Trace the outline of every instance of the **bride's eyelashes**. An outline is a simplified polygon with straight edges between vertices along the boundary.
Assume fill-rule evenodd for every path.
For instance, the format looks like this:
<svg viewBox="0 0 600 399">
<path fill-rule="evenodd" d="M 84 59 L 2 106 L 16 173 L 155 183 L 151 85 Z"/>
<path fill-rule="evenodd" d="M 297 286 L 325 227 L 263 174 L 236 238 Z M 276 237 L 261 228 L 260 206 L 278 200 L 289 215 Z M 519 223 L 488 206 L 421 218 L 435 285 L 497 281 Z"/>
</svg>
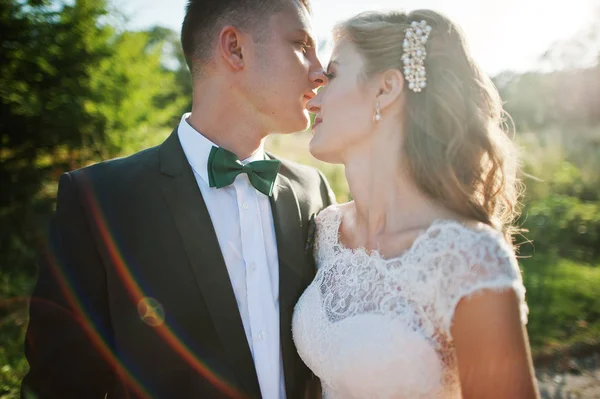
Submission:
<svg viewBox="0 0 600 399">
<path fill-rule="evenodd" d="M 323 74 L 330 82 L 335 76 L 336 75 L 332 72 L 327 72 Z"/>
</svg>

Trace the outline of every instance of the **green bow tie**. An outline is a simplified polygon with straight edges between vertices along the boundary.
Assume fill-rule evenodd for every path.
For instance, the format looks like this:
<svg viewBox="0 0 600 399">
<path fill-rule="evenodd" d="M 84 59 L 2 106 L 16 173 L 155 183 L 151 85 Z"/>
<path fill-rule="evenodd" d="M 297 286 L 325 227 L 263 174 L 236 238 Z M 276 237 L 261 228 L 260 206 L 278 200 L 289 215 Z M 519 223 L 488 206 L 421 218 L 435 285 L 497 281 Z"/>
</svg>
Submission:
<svg viewBox="0 0 600 399">
<path fill-rule="evenodd" d="M 264 160 L 251 162 L 245 165 L 240 162 L 235 154 L 222 148 L 218 148 L 213 146 L 210 153 L 208 161 L 208 168 L 209 186 L 219 188 L 228 186 L 234 182 L 237 176 L 241 173 L 247 173 L 251 184 L 259 191 L 268 196 L 272 195 L 273 186 L 280 167 L 280 161 L 276 160 Z"/>
</svg>

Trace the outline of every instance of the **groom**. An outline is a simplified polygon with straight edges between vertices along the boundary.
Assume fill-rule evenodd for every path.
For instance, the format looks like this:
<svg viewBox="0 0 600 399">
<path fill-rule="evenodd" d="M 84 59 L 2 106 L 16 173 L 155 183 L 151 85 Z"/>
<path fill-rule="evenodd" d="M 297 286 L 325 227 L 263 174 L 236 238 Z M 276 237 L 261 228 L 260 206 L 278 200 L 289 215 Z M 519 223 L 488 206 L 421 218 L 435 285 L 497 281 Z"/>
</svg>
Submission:
<svg viewBox="0 0 600 399">
<path fill-rule="evenodd" d="M 49 241 L 31 303 L 25 351 L 31 368 L 22 385 L 23 398 L 224 398 L 228 397 L 299 398 L 311 396 L 307 389 L 315 380 L 296 353 L 291 334 L 292 308 L 315 274 L 311 251 L 306 249 L 311 217 L 335 200 L 323 176 L 316 170 L 265 154 L 262 141 L 271 133 L 300 131 L 309 125 L 305 105 L 324 80 L 322 68 L 316 56 L 306 0 L 190 0 L 180 36 L 193 78 L 193 107 L 162 145 L 122 158 L 64 174 L 60 179 L 56 213 L 50 226 Z"/>
</svg>

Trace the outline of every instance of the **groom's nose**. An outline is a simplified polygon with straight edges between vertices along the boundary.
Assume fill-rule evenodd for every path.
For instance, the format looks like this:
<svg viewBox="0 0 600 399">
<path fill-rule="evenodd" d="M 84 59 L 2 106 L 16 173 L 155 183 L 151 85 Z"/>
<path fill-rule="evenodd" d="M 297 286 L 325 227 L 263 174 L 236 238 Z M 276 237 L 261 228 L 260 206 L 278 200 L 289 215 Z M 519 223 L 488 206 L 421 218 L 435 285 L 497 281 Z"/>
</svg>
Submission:
<svg viewBox="0 0 600 399">
<path fill-rule="evenodd" d="M 309 79 L 313 84 L 313 89 L 316 89 L 320 87 L 325 85 L 327 81 L 327 77 L 325 75 L 325 71 L 321 68 L 323 67 L 319 67 L 318 69 L 314 71 L 309 73 Z"/>
</svg>

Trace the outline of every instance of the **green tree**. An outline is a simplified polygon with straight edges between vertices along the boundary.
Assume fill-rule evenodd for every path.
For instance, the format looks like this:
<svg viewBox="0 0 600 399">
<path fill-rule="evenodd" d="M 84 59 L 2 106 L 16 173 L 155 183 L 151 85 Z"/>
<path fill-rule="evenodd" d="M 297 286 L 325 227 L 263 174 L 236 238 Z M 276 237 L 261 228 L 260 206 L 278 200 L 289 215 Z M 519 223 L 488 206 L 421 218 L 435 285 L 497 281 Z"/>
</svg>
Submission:
<svg viewBox="0 0 600 399">
<path fill-rule="evenodd" d="M 2 145 L 0 156 L 0 180 L 2 187 L 0 197 L 0 249 L 2 268 L 34 267 L 34 253 L 31 248 L 45 216 L 50 212 L 51 204 L 45 183 L 49 179 L 55 180 L 60 171 L 77 166 L 81 158 L 78 154 L 87 135 L 95 134 L 102 129 L 102 123 L 85 109 L 85 104 L 94 99 L 91 87 L 91 67 L 112 54 L 109 44 L 111 29 L 98 23 L 99 19 L 105 15 L 105 2 L 101 0 L 78 0 L 73 4 L 57 4 L 46 1 L 30 1 L 2 0 L 0 4 L 0 19 L 3 29 L 0 39 L 0 141 Z"/>
<path fill-rule="evenodd" d="M 171 128 L 175 126 L 181 115 L 182 108 L 189 102 L 191 95 L 182 94 L 177 79 L 176 73 L 164 65 L 165 51 L 171 31 L 156 27 L 148 31 L 132 32 L 126 31 L 112 38 L 114 53 L 109 57 L 103 59 L 91 69 L 90 89 L 93 95 L 91 99 L 84 104 L 85 111 L 104 124 L 102 134 L 86 135 L 89 140 L 84 147 L 95 149 L 102 160 L 130 153 L 155 144 L 162 140 Z M 156 31 L 164 30 L 164 37 L 157 36 Z M 88 158 L 88 162 L 96 160 Z"/>
<path fill-rule="evenodd" d="M 191 100 L 191 83 L 183 75 L 185 67 L 175 32 L 159 27 L 140 32 L 118 31 L 104 23 L 108 16 L 105 0 L 78 0 L 71 2 L 1 0 L 0 11 L 3 33 L 0 37 L 0 57 L 2 72 L 0 76 L 0 161 L 2 165 L 0 176 L 2 187 L 0 198 L 0 249 L 2 270 L 13 270 L 25 267 L 32 271 L 35 260 L 34 244 L 52 209 L 58 176 L 63 172 L 101 160 L 123 155 L 157 143 L 167 135 Z"/>
</svg>

